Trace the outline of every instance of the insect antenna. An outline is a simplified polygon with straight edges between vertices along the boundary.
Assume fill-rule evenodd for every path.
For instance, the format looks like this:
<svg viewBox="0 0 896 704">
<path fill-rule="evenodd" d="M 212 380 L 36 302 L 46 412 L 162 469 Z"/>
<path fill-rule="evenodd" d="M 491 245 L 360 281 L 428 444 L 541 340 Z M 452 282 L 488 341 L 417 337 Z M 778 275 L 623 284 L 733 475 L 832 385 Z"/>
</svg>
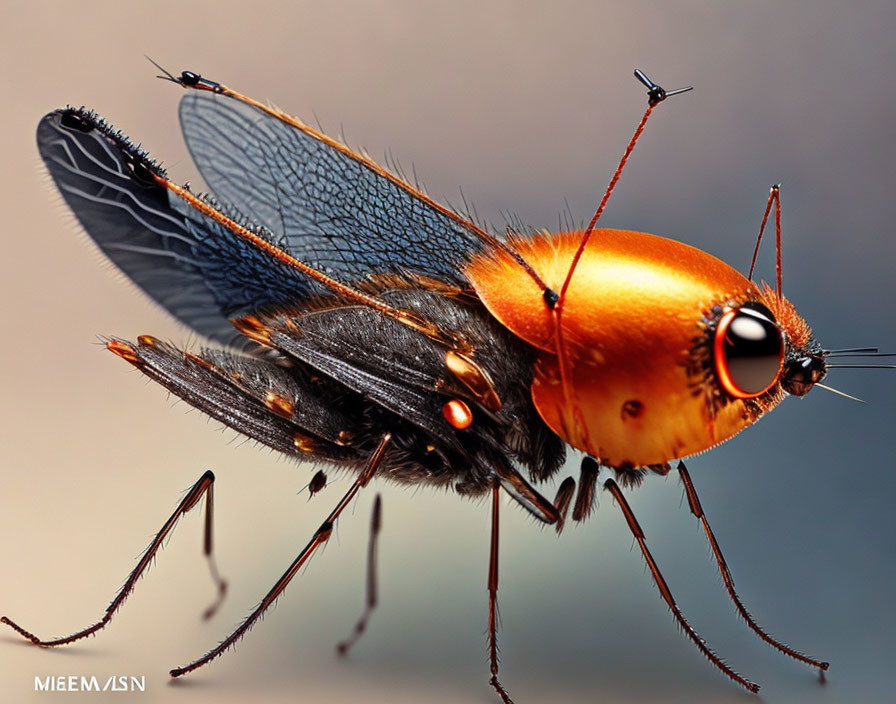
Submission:
<svg viewBox="0 0 896 704">
<path fill-rule="evenodd" d="M 861 403 L 865 403 L 865 401 L 857 397 L 853 396 L 834 388 L 818 382 L 813 385 L 815 386 L 836 394 Z"/>
<path fill-rule="evenodd" d="M 780 190 L 781 184 L 774 184 L 771 188 L 753 254 L 748 277 L 751 281 L 754 270 L 762 237 L 771 209 L 773 202 L 775 206 L 776 240 L 776 290 L 777 298 L 781 299 L 781 283 L 782 279 L 781 258 L 781 239 L 780 216 Z"/>
<path fill-rule="evenodd" d="M 862 369 L 881 369 L 896 368 L 896 364 L 879 365 L 871 364 L 866 365 L 852 364 L 835 364 L 831 365 L 826 365 L 827 369 L 841 368 Z"/>
<path fill-rule="evenodd" d="M 826 356 L 844 355 L 856 353 L 873 353 L 875 354 L 879 352 L 879 348 L 875 347 L 862 347 L 860 348 L 846 348 L 831 350 L 823 350 L 823 354 Z"/>
<path fill-rule="evenodd" d="M 620 179 L 623 170 L 655 107 L 669 96 L 691 91 L 692 87 L 688 87 L 667 91 L 653 82 L 639 69 L 635 69 L 634 76 L 648 88 L 648 106 L 626 148 L 598 206 L 583 234 L 582 239 L 574 255 L 559 293 L 547 287 L 543 287 L 543 298 L 554 314 L 555 348 L 558 359 L 561 383 L 567 407 L 573 405 L 574 412 L 579 413 L 578 408 L 571 403 L 571 397 L 569 385 L 569 374 L 566 363 L 564 344 L 561 329 L 563 302 L 579 261 L 615 187 Z"/>
<path fill-rule="evenodd" d="M 883 353 L 877 352 L 875 347 L 875 351 L 864 352 L 842 353 L 838 354 L 834 353 L 828 353 L 824 356 L 829 357 L 873 357 L 877 358 L 892 357 L 896 356 L 896 353 Z"/>
<path fill-rule="evenodd" d="M 154 66 L 165 75 L 156 76 L 157 78 L 180 84 L 182 80 L 180 80 L 146 54 L 143 56 Z"/>
</svg>

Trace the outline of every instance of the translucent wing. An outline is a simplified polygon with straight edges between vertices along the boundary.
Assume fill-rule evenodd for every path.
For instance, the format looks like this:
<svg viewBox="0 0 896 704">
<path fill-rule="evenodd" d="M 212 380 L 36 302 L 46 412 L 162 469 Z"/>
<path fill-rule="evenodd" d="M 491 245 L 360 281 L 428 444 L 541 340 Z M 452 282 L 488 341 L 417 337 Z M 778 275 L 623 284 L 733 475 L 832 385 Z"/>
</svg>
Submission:
<svg viewBox="0 0 896 704">
<path fill-rule="evenodd" d="M 485 246 L 480 234 L 461 220 L 442 212 L 410 185 L 386 175 L 363 158 L 319 139 L 310 129 L 307 133 L 233 97 L 189 90 L 180 103 L 180 119 L 186 143 L 204 179 L 220 200 L 231 203 L 251 220 L 282 236 L 289 253 L 314 267 L 343 280 L 356 283 L 371 274 L 414 272 L 460 286 L 466 282 L 459 268 L 467 258 Z"/>
<path fill-rule="evenodd" d="M 153 166 L 146 155 L 92 112 L 60 109 L 42 118 L 37 131 L 38 150 L 62 195 L 92 239 L 109 258 L 146 293 L 183 322 L 208 337 L 224 343 L 245 347 L 247 342 L 228 321 L 267 306 L 285 306 L 320 292 L 316 284 L 295 270 L 280 263 L 189 206 L 152 181 L 148 168 Z"/>
</svg>

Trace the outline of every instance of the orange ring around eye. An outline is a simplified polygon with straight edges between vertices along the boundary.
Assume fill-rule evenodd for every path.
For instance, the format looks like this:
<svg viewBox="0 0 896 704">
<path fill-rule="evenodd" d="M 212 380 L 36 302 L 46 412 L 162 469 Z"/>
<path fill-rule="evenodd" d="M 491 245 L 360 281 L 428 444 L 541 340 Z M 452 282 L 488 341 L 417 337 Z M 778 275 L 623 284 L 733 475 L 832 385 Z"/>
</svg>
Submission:
<svg viewBox="0 0 896 704">
<path fill-rule="evenodd" d="M 784 348 L 782 343 L 779 359 L 779 370 L 768 384 L 758 392 L 745 392 L 735 383 L 730 374 L 727 364 L 727 359 L 724 352 L 724 341 L 729 326 L 736 316 L 740 313 L 740 309 L 731 309 L 724 313 L 717 326 L 713 345 L 714 361 L 719 380 L 726 392 L 735 397 L 741 399 L 754 398 L 764 393 L 776 383 L 780 374 L 780 364 L 783 360 Z"/>
</svg>

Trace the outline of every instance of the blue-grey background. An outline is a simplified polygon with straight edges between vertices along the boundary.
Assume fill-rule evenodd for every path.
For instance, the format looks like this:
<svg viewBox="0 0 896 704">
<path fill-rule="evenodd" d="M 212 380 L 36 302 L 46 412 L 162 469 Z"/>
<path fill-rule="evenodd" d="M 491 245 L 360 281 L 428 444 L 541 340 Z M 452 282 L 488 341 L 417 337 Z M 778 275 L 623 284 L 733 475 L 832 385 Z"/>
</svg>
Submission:
<svg viewBox="0 0 896 704">
<path fill-rule="evenodd" d="M 486 217 L 511 209 L 533 226 L 555 228 L 565 197 L 577 218 L 588 219 L 643 109 L 643 92 L 630 75 L 637 65 L 668 87 L 692 83 L 697 90 L 658 109 L 606 213 L 604 224 L 674 236 L 746 270 L 769 184 L 783 182 L 784 289 L 828 347 L 876 344 L 895 351 L 894 300 L 896 150 L 893 136 L 896 8 L 889 2 L 836 2 L 330 3 L 161 2 L 146 4 L 5 1 L 1 7 L 3 255 L 0 260 L 3 311 L 0 353 L 0 611 L 45 635 L 68 633 L 96 618 L 180 495 L 207 467 L 216 471 L 218 562 L 232 591 L 216 621 L 200 624 L 199 614 L 213 593 L 200 557 L 201 517 L 189 515 L 120 615 L 101 636 L 61 651 L 41 651 L 0 632 L 0 700 L 34 699 L 34 675 L 146 675 L 145 701 L 491 701 L 485 656 L 488 506 L 431 491 L 379 485 L 364 492 L 330 543 L 237 650 L 173 687 L 165 673 L 216 644 L 273 583 L 348 485 L 344 477 L 309 503 L 299 492 L 312 474 L 204 420 L 96 345 L 96 334 L 153 334 L 182 343 L 200 343 L 111 272 L 78 230 L 40 168 L 32 134 L 42 114 L 65 103 L 94 107 L 162 158 L 175 180 L 197 180 L 175 120 L 179 88 L 156 80 L 144 52 L 174 70 L 193 69 L 322 125 L 377 157 L 390 148 L 440 198 L 459 200 L 458 185 Z M 826 688 L 811 671 L 764 646 L 735 616 L 676 477 L 652 478 L 629 497 L 671 587 L 696 628 L 733 666 L 760 682 L 766 702 L 892 702 L 896 521 L 893 513 L 896 373 L 842 370 L 828 382 L 868 401 L 864 406 L 821 391 L 792 400 L 734 440 L 690 462 L 691 472 L 744 599 L 759 621 L 787 642 L 833 662 Z M 603 497 L 596 518 L 557 537 L 511 506 L 503 513 L 501 581 L 503 679 L 518 701 L 751 701 L 710 666 L 674 627 L 617 509 Z M 349 631 L 361 606 L 368 517 L 374 489 L 384 492 L 380 609 L 348 663 L 336 659 L 331 647 Z M 760 272 L 773 277 L 773 247 L 761 257 Z"/>
</svg>

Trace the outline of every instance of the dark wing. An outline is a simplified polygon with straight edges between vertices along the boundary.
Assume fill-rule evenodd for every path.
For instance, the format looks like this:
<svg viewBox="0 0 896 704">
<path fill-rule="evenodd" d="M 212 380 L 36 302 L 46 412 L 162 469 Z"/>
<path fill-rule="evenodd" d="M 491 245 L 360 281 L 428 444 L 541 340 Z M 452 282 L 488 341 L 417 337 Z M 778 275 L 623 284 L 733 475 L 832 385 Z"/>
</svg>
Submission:
<svg viewBox="0 0 896 704">
<path fill-rule="evenodd" d="M 189 91 L 180 102 L 180 119 L 187 146 L 207 184 L 220 200 L 232 204 L 252 221 L 283 237 L 289 254 L 346 282 L 359 282 L 369 274 L 414 272 L 460 286 L 467 283 L 460 269 L 468 257 L 484 248 L 482 237 L 471 224 L 440 210 L 417 189 L 387 173 L 362 156 L 323 140 L 317 131 L 300 129 L 235 98 L 206 92 Z"/>
<path fill-rule="evenodd" d="M 273 259 L 210 218 L 198 212 L 152 180 L 148 170 L 156 168 L 148 156 L 92 112 L 67 109 L 47 114 L 38 125 L 37 138 L 38 149 L 55 183 L 86 231 L 101 249 L 138 286 L 181 321 L 211 339 L 243 347 L 247 341 L 233 327 L 228 319 L 244 315 L 266 306 L 286 306 L 323 291 L 297 271 Z"/>
</svg>

